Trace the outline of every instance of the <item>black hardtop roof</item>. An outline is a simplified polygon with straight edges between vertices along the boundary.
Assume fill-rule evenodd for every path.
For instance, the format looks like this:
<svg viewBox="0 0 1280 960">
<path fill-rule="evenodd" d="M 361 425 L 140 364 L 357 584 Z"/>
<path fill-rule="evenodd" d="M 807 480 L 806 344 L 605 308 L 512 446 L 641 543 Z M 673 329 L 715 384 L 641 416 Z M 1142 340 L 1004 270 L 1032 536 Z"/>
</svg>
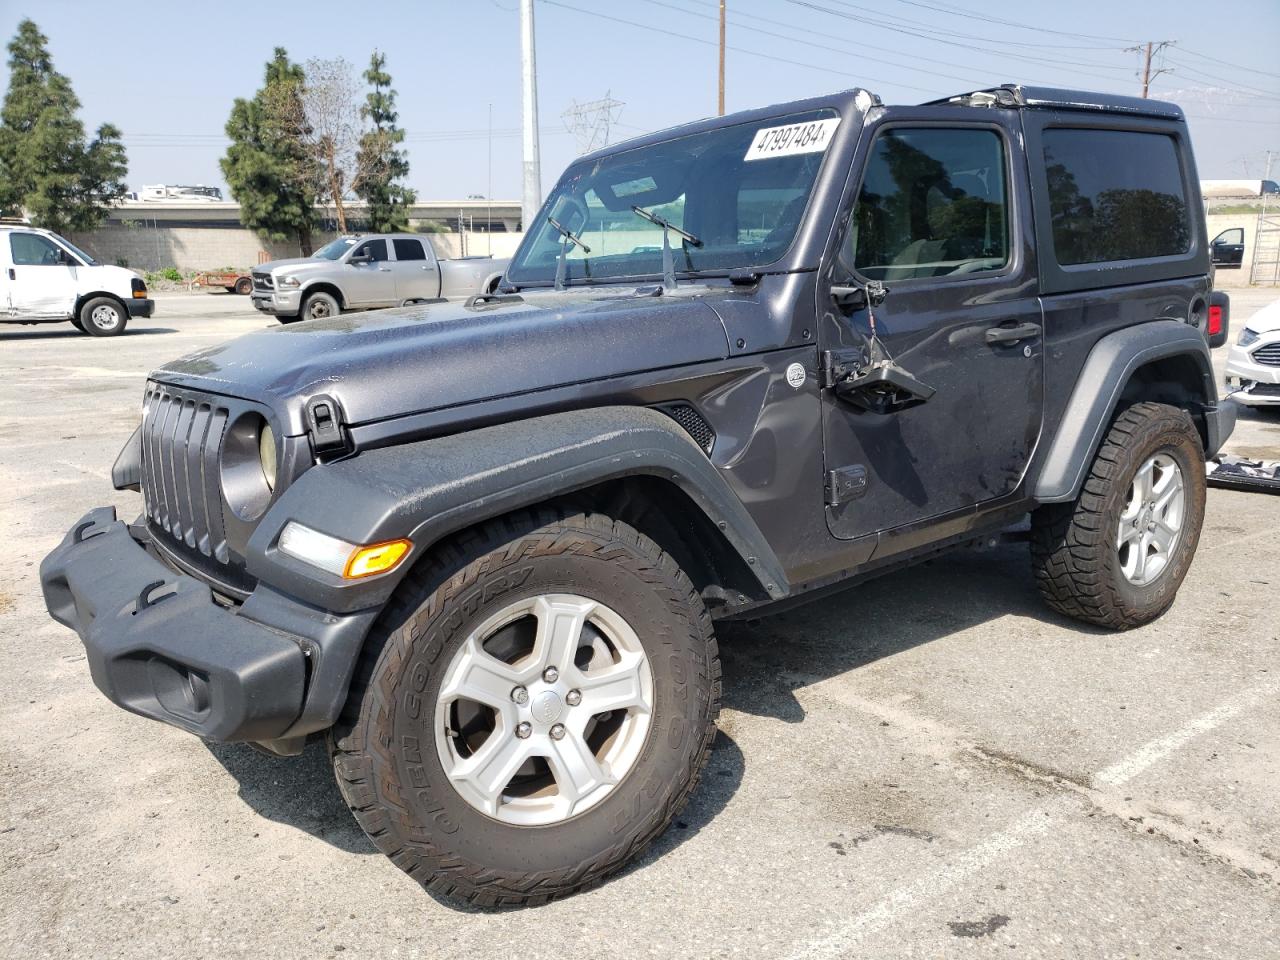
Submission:
<svg viewBox="0 0 1280 960">
<path fill-rule="evenodd" d="M 1110 94 L 1046 87 L 1038 87 L 1007 84 L 997 87 L 984 89 L 929 102 L 925 105 L 969 104 L 975 101 L 992 100 L 998 106 L 1038 109 L 1069 110 L 1147 116 L 1181 121 L 1185 118 L 1179 106 L 1171 102 Z"/>
<path fill-rule="evenodd" d="M 854 110 L 864 111 L 872 106 L 882 105 L 878 96 L 862 88 L 852 88 L 843 91 L 736 112 L 722 116 L 706 118 L 658 130 L 609 145 L 599 150 L 575 159 L 575 163 L 661 142 L 688 135 L 727 126 L 761 121 L 780 116 L 807 112 L 828 107 L 843 116 Z"/>
<path fill-rule="evenodd" d="M 1005 84 L 928 102 L 924 105 L 971 104 L 977 101 L 1012 108 L 1073 110 L 1184 120 L 1181 108 L 1170 102 L 1107 94 L 1054 88 Z M 710 117 L 640 135 L 608 146 L 572 161 L 577 163 L 703 131 L 829 107 L 844 116 L 882 105 L 880 97 L 863 88 L 856 87 L 838 92 L 741 111 L 718 117 Z"/>
</svg>

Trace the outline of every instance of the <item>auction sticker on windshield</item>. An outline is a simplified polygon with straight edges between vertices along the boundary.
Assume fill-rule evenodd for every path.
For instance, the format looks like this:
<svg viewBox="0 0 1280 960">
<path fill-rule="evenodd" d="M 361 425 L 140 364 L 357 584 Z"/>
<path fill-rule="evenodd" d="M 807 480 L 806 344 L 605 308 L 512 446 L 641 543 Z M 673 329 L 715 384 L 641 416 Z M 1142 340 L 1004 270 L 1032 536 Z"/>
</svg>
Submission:
<svg viewBox="0 0 1280 960">
<path fill-rule="evenodd" d="M 763 129 L 758 131 L 744 157 L 744 161 L 748 161 L 800 154 L 824 152 L 840 122 L 840 118 L 837 117 Z"/>
</svg>

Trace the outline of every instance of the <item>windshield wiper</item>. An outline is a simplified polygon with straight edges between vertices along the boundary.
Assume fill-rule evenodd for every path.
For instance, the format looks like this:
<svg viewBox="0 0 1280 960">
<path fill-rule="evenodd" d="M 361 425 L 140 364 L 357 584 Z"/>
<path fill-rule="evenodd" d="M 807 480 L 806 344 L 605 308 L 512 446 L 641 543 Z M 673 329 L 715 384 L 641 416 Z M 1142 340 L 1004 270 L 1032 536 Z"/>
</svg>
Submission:
<svg viewBox="0 0 1280 960">
<path fill-rule="evenodd" d="M 673 258 L 669 241 L 669 233 L 673 231 L 681 236 L 684 241 L 696 247 L 702 247 L 702 241 L 694 235 L 672 224 L 664 218 L 633 204 L 631 208 L 634 213 L 663 229 L 663 249 L 662 253 L 663 277 L 663 290 L 675 290 L 676 284 Z"/>
<path fill-rule="evenodd" d="M 578 237 L 552 217 L 547 217 L 549 224 L 560 233 L 563 239 L 557 261 L 554 289 L 561 292 L 566 289 L 565 279 L 566 269 L 566 256 L 571 244 L 580 247 L 585 255 L 591 252 L 590 248 Z"/>
</svg>

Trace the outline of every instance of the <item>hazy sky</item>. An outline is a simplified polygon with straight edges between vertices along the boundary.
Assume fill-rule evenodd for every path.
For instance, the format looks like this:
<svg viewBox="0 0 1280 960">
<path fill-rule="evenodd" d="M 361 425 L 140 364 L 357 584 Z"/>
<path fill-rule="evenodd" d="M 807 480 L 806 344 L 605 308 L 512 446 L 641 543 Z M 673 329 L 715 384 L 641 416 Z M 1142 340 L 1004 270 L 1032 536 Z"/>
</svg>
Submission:
<svg viewBox="0 0 1280 960">
<path fill-rule="evenodd" d="M 55 64 L 75 84 L 87 127 L 109 120 L 124 130 L 132 188 L 149 182 L 222 184 L 217 162 L 225 147 L 223 130 L 233 97 L 253 94 L 274 45 L 283 45 L 294 59 L 344 57 L 362 72 L 374 47 L 386 53 L 409 142 L 412 184 L 425 199 L 490 194 L 487 131 L 492 105 L 492 196 L 517 199 L 520 191 L 520 86 L 519 19 L 517 0 L 383 3 L 274 0 L 247 5 L 129 0 L 0 0 L 0 36 L 11 38 L 21 17 L 31 16 L 49 38 Z M 1147 39 L 1177 41 L 1160 63 L 1173 70 L 1153 81 L 1152 95 L 1179 101 L 1189 115 L 1201 177 L 1262 177 L 1263 151 L 1280 147 L 1280 0 L 1120 2 L 1116 0 L 1027 0 L 1020 4 L 963 4 L 942 0 L 728 0 L 727 108 L 731 111 L 853 86 L 866 86 L 888 102 L 916 102 L 1009 81 L 1138 94 L 1138 55 L 1122 48 Z M 717 0 L 538 0 L 536 7 L 543 178 L 549 186 L 578 151 L 560 116 L 571 103 L 611 96 L 624 103 L 612 140 L 715 113 Z M 1280 178 L 1280 154 L 1272 177 Z"/>
</svg>

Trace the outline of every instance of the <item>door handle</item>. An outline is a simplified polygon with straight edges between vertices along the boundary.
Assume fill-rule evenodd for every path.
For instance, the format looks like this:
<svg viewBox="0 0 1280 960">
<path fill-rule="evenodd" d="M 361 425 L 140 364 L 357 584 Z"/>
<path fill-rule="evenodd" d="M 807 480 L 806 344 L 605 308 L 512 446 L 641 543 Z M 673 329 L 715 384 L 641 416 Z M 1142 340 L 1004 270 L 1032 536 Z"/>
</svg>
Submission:
<svg viewBox="0 0 1280 960">
<path fill-rule="evenodd" d="M 380 267 L 378 268 L 379 272 L 390 272 L 390 268 L 386 267 Z"/>
<path fill-rule="evenodd" d="M 11 281 L 16 281 L 16 271 L 12 268 L 8 268 L 8 276 Z"/>
<path fill-rule="evenodd" d="M 1030 323 L 1024 323 L 1012 326 L 999 326 L 988 329 L 985 333 L 985 340 L 989 344 L 1015 343 L 1025 339 L 1030 339 L 1040 335 L 1041 329 L 1040 324 Z"/>
</svg>

